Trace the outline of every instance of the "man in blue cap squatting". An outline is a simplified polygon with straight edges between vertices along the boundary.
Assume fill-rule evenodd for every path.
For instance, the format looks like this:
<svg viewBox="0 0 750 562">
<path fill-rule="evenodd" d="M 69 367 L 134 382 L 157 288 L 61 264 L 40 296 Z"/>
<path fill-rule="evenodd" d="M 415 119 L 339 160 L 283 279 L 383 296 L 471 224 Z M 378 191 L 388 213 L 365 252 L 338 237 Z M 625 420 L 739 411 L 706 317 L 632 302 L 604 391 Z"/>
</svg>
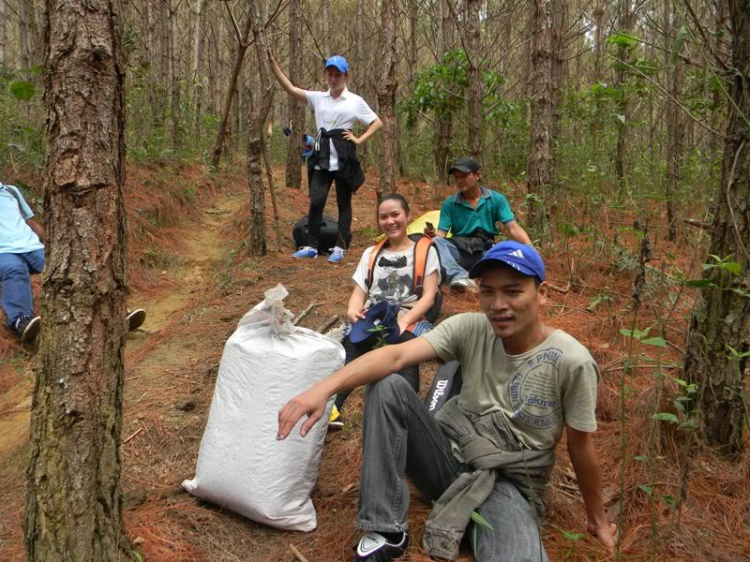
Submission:
<svg viewBox="0 0 750 562">
<path fill-rule="evenodd" d="M 585 347 L 569 334 L 545 324 L 539 310 L 547 298 L 544 261 L 534 249 L 513 240 L 494 245 L 469 271 L 470 278 L 478 279 L 480 313 L 463 313 L 448 318 L 430 332 L 411 341 L 377 349 L 352 362 L 285 405 L 279 413 L 278 439 L 285 439 L 303 416 L 308 416 L 300 428 L 303 436 L 323 416 L 330 395 L 366 384 L 363 430 L 363 456 L 357 525 L 364 533 L 357 547 L 356 561 L 386 562 L 401 557 L 408 547 L 407 513 L 409 502 L 407 475 L 426 498 L 436 503 L 424 529 L 423 546 L 432 557 L 455 560 L 459 553 L 459 545 L 475 509 L 488 523 L 470 533 L 477 561 L 548 561 L 539 533 L 544 507 L 541 499 L 554 463 L 554 450 L 564 431 L 567 435 L 567 447 L 584 500 L 587 529 L 614 553 L 614 525 L 609 524 L 602 501 L 600 465 L 593 441 L 598 375 L 597 365 Z M 437 358 L 442 361 L 459 360 L 462 366 L 463 384 L 460 394 L 450 399 L 433 419 L 415 391 L 396 372 L 406 366 Z"/>
<path fill-rule="evenodd" d="M 344 57 L 336 55 L 327 59 L 324 69 L 326 83 L 329 89 L 325 92 L 304 90 L 291 83 L 281 70 L 269 49 L 269 56 L 272 72 L 281 86 L 289 95 L 302 102 L 307 103 L 314 113 L 318 131 L 313 155 L 308 162 L 308 172 L 310 196 L 308 246 L 304 246 L 292 255 L 296 258 L 316 258 L 324 208 L 332 183 L 335 179 L 339 230 L 336 246 L 330 250 L 328 262 L 337 263 L 342 261 L 351 236 L 352 208 L 351 197 L 364 182 L 364 175 L 357 157 L 356 146 L 363 143 L 382 127 L 382 123 L 363 98 L 347 90 L 348 64 Z M 365 132 L 358 138 L 352 131 L 355 121 L 366 126 Z"/>
</svg>

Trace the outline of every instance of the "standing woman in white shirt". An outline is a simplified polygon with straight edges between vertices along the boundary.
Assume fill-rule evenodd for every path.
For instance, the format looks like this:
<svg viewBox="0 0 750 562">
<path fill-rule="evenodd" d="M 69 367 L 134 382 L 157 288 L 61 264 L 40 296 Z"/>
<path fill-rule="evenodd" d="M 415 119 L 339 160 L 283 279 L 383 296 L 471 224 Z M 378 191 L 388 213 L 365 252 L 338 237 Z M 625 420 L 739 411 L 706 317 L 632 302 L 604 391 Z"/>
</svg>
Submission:
<svg viewBox="0 0 750 562">
<path fill-rule="evenodd" d="M 329 262 L 338 263 L 342 261 L 351 236 L 352 208 L 351 197 L 364 182 L 364 175 L 356 155 L 356 146 L 366 141 L 382 126 L 382 122 L 363 99 L 347 89 L 348 65 L 344 57 L 336 55 L 326 61 L 324 69 L 325 80 L 329 89 L 325 92 L 304 90 L 292 84 L 279 67 L 269 49 L 268 54 L 274 76 L 285 91 L 296 99 L 307 104 L 314 111 L 317 130 L 315 150 L 308 164 L 308 171 L 310 198 L 308 246 L 304 246 L 292 255 L 296 258 L 316 258 L 318 254 L 318 244 L 323 212 L 331 185 L 335 179 L 338 210 L 338 223 L 339 229 L 336 246 L 330 250 Z M 352 131 L 355 121 L 366 126 L 365 132 L 358 138 Z"/>
</svg>

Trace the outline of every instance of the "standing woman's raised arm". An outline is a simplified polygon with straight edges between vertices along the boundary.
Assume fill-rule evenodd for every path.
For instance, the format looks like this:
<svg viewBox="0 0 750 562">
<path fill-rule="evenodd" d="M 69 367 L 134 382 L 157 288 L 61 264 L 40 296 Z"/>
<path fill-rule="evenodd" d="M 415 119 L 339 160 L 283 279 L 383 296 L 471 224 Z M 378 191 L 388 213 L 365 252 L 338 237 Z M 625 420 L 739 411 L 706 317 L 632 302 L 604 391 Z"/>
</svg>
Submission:
<svg viewBox="0 0 750 562">
<path fill-rule="evenodd" d="M 298 100 L 305 103 L 308 102 L 306 90 L 300 88 L 291 83 L 291 82 L 279 67 L 274 57 L 270 48 L 269 47 L 268 52 L 269 61 L 272 71 L 276 79 L 281 86 L 289 95 Z"/>
</svg>

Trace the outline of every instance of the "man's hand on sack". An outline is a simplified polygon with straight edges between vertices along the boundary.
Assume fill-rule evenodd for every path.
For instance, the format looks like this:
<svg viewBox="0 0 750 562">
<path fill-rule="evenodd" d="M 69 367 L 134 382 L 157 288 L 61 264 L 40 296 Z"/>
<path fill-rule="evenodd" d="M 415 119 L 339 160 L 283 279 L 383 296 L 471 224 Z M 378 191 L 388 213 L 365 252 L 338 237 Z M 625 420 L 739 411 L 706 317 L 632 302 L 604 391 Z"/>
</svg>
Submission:
<svg viewBox="0 0 750 562">
<path fill-rule="evenodd" d="M 279 426 L 277 434 L 277 440 L 283 440 L 288 436 L 304 414 L 307 418 L 301 427 L 300 434 L 303 438 L 314 425 L 324 414 L 329 396 L 321 394 L 315 386 L 309 390 L 297 396 L 291 400 L 279 411 L 278 418 Z"/>
<path fill-rule="evenodd" d="M 352 141 L 355 145 L 359 145 L 361 142 L 360 138 L 355 136 L 352 132 L 347 130 L 348 131 L 344 132 L 342 136 L 347 140 Z"/>
<path fill-rule="evenodd" d="M 347 318 L 350 324 L 353 325 L 360 320 L 364 319 L 366 315 L 367 309 L 363 309 L 358 311 L 347 311 Z"/>
</svg>

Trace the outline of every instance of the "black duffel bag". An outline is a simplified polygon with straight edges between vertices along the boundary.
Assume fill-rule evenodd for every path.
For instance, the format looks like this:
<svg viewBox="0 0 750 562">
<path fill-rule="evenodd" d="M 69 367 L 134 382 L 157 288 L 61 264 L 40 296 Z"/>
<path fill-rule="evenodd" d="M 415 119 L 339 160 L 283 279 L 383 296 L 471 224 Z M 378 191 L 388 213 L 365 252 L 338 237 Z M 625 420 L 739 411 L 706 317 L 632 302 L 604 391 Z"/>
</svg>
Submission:
<svg viewBox="0 0 750 562">
<path fill-rule="evenodd" d="M 424 403 L 427 407 L 429 413 L 433 418 L 436 414 L 449 399 L 460 393 L 463 383 L 461 364 L 457 361 L 452 361 L 440 365 L 434 377 L 430 388 L 424 399 Z"/>
<path fill-rule="evenodd" d="M 338 223 L 333 218 L 324 213 L 320 231 L 318 252 L 328 254 L 330 249 L 336 246 L 338 235 Z M 303 246 L 308 246 L 309 234 L 309 217 L 305 216 L 298 220 L 293 229 L 293 238 L 297 249 Z"/>
</svg>

